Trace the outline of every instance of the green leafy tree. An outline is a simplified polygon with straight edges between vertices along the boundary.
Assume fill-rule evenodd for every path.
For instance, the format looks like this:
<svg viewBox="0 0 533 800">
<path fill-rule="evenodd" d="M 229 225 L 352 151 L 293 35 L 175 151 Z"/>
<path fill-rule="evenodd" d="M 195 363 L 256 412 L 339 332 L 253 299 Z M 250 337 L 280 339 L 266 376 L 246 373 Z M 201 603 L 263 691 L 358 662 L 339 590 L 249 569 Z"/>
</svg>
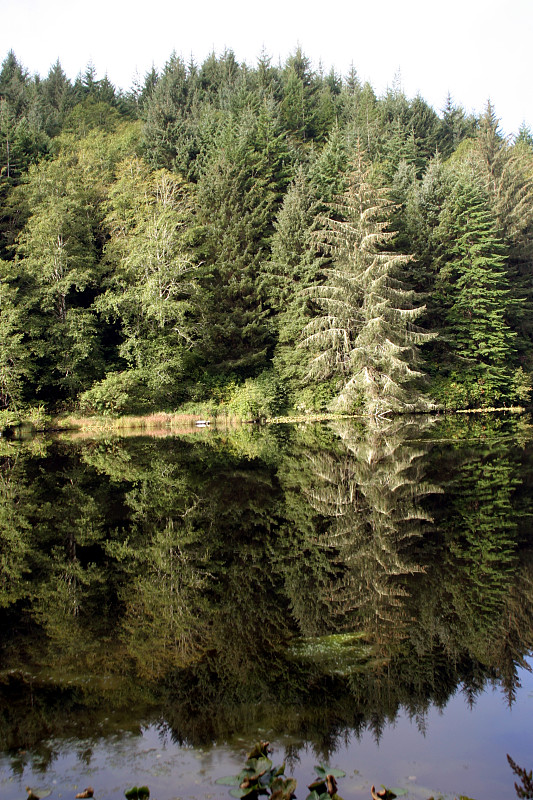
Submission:
<svg viewBox="0 0 533 800">
<path fill-rule="evenodd" d="M 103 374 L 102 337 L 106 329 L 100 325 L 93 305 L 102 277 L 101 258 L 104 235 L 103 225 L 104 201 L 113 165 L 131 145 L 130 132 L 114 136 L 94 131 L 84 139 L 63 135 L 57 157 L 31 168 L 26 183 L 19 190 L 20 203 L 27 210 L 27 221 L 19 237 L 17 248 L 17 274 L 12 277 L 13 285 L 18 288 L 17 303 L 25 315 L 26 340 L 35 371 L 35 391 L 41 399 L 50 400 L 72 399 Z"/>
<path fill-rule="evenodd" d="M 122 363 L 135 374 L 137 383 L 144 385 L 147 401 L 171 404 L 179 388 L 184 356 L 191 344 L 191 332 L 187 319 L 190 297 L 193 290 L 193 264 L 187 239 L 191 213 L 187 188 L 177 176 L 163 169 L 153 172 L 140 158 L 132 157 L 118 165 L 116 179 L 109 193 L 109 211 L 105 222 L 111 237 L 106 245 L 107 291 L 96 300 L 99 311 L 118 326 L 120 340 L 119 353 Z M 96 394 L 105 394 L 107 383 L 116 382 L 117 376 L 113 372 Z M 128 393 L 132 376 L 123 375 L 123 386 Z"/>
<path fill-rule="evenodd" d="M 96 318 L 83 307 L 82 297 L 96 282 L 97 259 L 93 227 L 93 206 L 95 198 L 90 186 L 84 184 L 81 173 L 75 176 L 73 168 L 65 172 L 63 159 L 49 163 L 32 173 L 25 189 L 26 200 L 33 210 L 19 241 L 18 253 L 23 271 L 28 277 L 30 287 L 26 295 L 33 328 L 32 334 L 41 362 L 41 380 L 50 385 L 62 385 L 67 394 L 75 394 L 85 384 L 82 375 L 86 369 L 91 376 L 97 362 Z"/>
<path fill-rule="evenodd" d="M 423 308 L 414 306 L 415 296 L 400 280 L 410 257 L 384 249 L 395 233 L 387 230 L 392 208 L 384 190 L 376 188 L 370 181 L 370 169 L 359 152 L 349 178 L 346 192 L 330 205 L 330 215 L 322 219 L 322 230 L 317 233 L 317 243 L 332 259 L 332 266 L 326 270 L 325 283 L 309 291 L 319 310 L 317 316 L 304 328 L 302 345 L 311 351 L 309 378 L 318 381 L 333 377 L 337 380 L 337 395 L 333 407 L 348 411 L 360 407 L 370 414 L 421 407 L 424 403 L 420 392 L 410 387 L 414 379 L 420 378 L 418 345 L 430 340 L 433 335 L 415 326 L 415 320 L 424 312 Z"/>
<path fill-rule="evenodd" d="M 22 311 L 17 302 L 17 291 L 6 278 L 8 265 L 0 260 L 0 340 L 2 344 L 0 351 L 0 408 L 10 408 L 16 410 L 24 398 L 24 386 L 32 374 L 30 353 L 24 341 L 24 319 Z"/>
</svg>

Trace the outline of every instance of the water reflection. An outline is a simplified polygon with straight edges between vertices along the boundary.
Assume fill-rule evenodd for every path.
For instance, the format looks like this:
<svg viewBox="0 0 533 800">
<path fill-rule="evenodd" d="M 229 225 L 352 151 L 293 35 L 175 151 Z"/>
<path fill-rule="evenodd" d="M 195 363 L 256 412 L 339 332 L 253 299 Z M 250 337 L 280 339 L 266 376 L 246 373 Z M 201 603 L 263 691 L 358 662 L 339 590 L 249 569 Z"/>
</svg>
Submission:
<svg viewBox="0 0 533 800">
<path fill-rule="evenodd" d="M 44 774 L 58 757 L 61 741 L 79 740 L 80 761 L 89 765 L 98 737 L 120 735 L 159 721 L 177 744 L 199 747 L 239 738 L 253 742 L 259 729 L 269 731 L 269 738 L 286 737 L 286 754 L 295 756 L 306 742 L 317 756 L 329 761 L 347 741 L 382 740 L 391 723 L 404 716 L 426 733 L 431 709 L 444 709 L 460 688 L 471 706 L 487 686 L 495 686 L 511 707 L 515 701 L 520 675 L 533 644 L 533 552 L 529 528 L 531 509 L 531 455 L 529 426 L 524 419 L 466 420 L 418 417 L 367 425 L 345 422 L 330 425 L 242 430 L 176 438 L 2 443 L 0 470 L 0 749 L 9 754 L 12 772 L 24 770 L 27 751 L 37 755 Z M 87 729 L 95 731 L 96 741 L 87 741 Z"/>
</svg>

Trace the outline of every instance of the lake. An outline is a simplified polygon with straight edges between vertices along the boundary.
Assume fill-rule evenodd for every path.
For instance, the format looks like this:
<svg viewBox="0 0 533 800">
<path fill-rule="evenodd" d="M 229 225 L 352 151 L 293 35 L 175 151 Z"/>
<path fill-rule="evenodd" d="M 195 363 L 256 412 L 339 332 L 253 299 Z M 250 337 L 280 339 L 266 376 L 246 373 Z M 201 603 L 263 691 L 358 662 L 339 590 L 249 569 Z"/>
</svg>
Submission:
<svg viewBox="0 0 533 800">
<path fill-rule="evenodd" d="M 0 443 L 0 799 L 23 800 L 29 786 L 38 797 L 69 798 L 91 785 L 96 800 L 122 798 L 130 786 L 148 785 L 152 800 L 230 798 L 228 787 L 214 783 L 217 778 L 238 773 L 256 740 L 270 741 L 273 761 L 298 780 L 297 799 L 305 800 L 317 763 L 345 770 L 337 788 L 342 798 L 370 798 L 370 785 L 397 787 L 409 798 L 465 796 L 481 800 L 517 797 L 508 754 L 521 768 L 533 768 L 533 492 L 533 429 L 528 416 L 457 415 L 380 420 L 193 430 L 187 435 L 46 437 Z"/>
</svg>

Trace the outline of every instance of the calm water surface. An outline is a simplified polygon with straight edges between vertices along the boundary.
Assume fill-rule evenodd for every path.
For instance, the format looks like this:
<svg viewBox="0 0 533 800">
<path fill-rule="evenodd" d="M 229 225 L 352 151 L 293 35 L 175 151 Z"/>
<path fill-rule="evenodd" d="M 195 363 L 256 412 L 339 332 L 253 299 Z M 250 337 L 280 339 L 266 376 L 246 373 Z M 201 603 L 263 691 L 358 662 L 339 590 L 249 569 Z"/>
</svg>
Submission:
<svg viewBox="0 0 533 800">
<path fill-rule="evenodd" d="M 298 779 L 297 798 L 305 798 L 317 762 L 346 770 L 338 789 L 343 798 L 369 798 L 371 783 L 404 788 L 412 798 L 467 796 L 481 800 L 517 797 L 507 753 L 522 767 L 533 767 L 533 541 L 532 532 L 533 435 L 528 418 L 450 419 L 420 417 L 369 425 L 351 422 L 230 431 L 205 430 L 178 437 L 39 440 L 0 443 L 0 799 L 23 800 L 28 785 L 41 797 L 70 798 L 90 784 L 97 798 L 121 798 L 130 786 L 148 784 L 152 798 L 229 798 L 228 788 L 214 784 L 216 778 L 238 772 L 255 740 L 270 740 L 275 761 Z"/>
</svg>

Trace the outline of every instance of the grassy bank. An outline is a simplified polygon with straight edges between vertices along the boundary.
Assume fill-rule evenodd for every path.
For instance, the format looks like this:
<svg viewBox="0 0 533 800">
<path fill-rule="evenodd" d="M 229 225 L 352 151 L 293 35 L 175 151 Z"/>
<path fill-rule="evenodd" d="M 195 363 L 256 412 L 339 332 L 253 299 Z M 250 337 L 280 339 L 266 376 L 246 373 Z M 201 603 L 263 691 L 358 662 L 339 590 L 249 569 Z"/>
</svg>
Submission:
<svg viewBox="0 0 533 800">
<path fill-rule="evenodd" d="M 82 415 L 73 413 L 49 414 L 41 407 L 26 409 L 18 412 L 0 411 L 0 436 L 23 432 L 31 433 L 48 432 L 76 432 L 80 434 L 137 432 L 155 435 L 186 433 L 203 427 L 202 422 L 218 427 L 234 427 L 238 425 L 254 422 L 265 424 L 288 424 L 312 422 L 322 422 L 336 419 L 357 418 L 362 419 L 361 415 L 355 414 L 310 413 L 306 414 L 290 414 L 258 419 L 247 419 L 235 414 L 230 414 L 225 407 L 219 408 L 211 406 L 172 412 L 160 412 L 141 415 Z M 476 414 L 503 413 L 520 414 L 526 411 L 522 406 L 511 407 L 464 409 L 442 412 L 446 414 Z"/>
</svg>

